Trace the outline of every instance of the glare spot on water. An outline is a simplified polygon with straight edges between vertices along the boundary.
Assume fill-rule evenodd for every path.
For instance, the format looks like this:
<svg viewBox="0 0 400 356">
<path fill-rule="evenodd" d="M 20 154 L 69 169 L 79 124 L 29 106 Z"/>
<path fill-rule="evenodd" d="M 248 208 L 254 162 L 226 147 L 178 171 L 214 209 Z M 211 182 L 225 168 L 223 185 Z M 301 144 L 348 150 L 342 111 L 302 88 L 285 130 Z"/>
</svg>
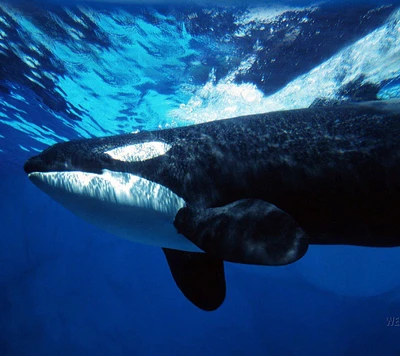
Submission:
<svg viewBox="0 0 400 356">
<path fill-rule="evenodd" d="M 35 59 L 29 56 L 25 55 L 26 56 L 22 56 L 22 59 L 29 67 L 34 68 L 35 68 L 41 64 Z"/>
<path fill-rule="evenodd" d="M 31 151 L 29 149 L 25 147 L 20 144 L 19 143 L 19 147 L 23 150 L 29 152 Z"/>
<path fill-rule="evenodd" d="M 37 80 L 26 74 L 23 75 L 32 82 L 38 85 L 44 89 L 45 89 L 45 86 Z"/>
</svg>

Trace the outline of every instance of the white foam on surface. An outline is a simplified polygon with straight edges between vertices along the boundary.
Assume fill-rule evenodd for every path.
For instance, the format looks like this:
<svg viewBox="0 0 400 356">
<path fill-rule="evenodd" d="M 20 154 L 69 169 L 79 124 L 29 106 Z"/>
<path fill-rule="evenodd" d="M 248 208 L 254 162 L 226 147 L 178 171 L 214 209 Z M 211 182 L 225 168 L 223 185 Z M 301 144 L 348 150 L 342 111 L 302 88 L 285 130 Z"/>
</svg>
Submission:
<svg viewBox="0 0 400 356">
<path fill-rule="evenodd" d="M 315 6 L 307 7 L 303 7 L 281 4 L 272 4 L 269 6 L 264 6 L 256 5 L 249 8 L 249 9 L 239 16 L 237 16 L 235 23 L 239 25 L 246 25 L 250 23 L 260 24 L 261 23 L 270 23 L 276 21 L 279 17 L 283 15 L 287 12 L 292 12 L 308 10 L 312 10 Z"/>
<path fill-rule="evenodd" d="M 339 92 L 342 87 L 363 77 L 362 83 L 378 84 L 400 75 L 400 10 L 396 10 L 383 25 L 353 44 L 348 46 L 326 61 L 305 74 L 298 77 L 274 94 L 266 96 L 254 85 L 249 83 L 235 84 L 234 79 L 238 70 L 236 69 L 220 81 L 216 81 L 214 76 L 211 76 L 207 84 L 197 89 L 188 101 L 181 104 L 179 108 L 170 111 L 169 116 L 175 120 L 198 123 L 212 121 L 237 116 L 274 111 L 309 107 L 317 98 L 340 99 Z M 246 60 L 251 62 L 254 58 L 250 57 Z"/>
</svg>

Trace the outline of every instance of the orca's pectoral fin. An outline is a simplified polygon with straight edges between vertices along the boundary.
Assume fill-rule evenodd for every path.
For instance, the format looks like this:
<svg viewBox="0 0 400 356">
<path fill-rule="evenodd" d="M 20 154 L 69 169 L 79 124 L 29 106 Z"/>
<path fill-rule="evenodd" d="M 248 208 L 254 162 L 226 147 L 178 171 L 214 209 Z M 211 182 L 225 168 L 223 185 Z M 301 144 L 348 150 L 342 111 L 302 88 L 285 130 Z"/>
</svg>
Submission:
<svg viewBox="0 0 400 356">
<path fill-rule="evenodd" d="M 226 289 L 223 260 L 219 259 L 204 253 L 199 253 L 180 251 L 171 249 L 163 248 L 165 255 L 175 282 L 184 295 L 195 305 L 203 310 L 210 311 L 217 309 L 225 300 Z"/>
<path fill-rule="evenodd" d="M 222 207 L 197 210 L 186 207 L 179 210 L 175 218 L 174 224 L 178 231 L 208 254 L 227 261 L 248 264 L 273 265 L 284 265 L 297 261 L 306 253 L 308 246 L 308 236 L 291 216 L 272 204 L 259 199 L 243 199 Z"/>
</svg>

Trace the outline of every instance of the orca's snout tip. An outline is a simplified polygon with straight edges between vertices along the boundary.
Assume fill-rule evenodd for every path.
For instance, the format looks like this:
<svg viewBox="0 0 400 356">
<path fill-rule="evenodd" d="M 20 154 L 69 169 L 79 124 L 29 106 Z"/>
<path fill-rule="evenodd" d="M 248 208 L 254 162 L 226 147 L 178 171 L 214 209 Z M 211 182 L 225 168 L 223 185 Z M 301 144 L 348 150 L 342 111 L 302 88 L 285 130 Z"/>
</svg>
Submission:
<svg viewBox="0 0 400 356">
<path fill-rule="evenodd" d="M 40 159 L 38 159 L 38 156 L 34 156 L 34 157 L 29 158 L 25 163 L 23 167 L 26 174 L 29 174 L 38 171 L 40 171 Z"/>
</svg>

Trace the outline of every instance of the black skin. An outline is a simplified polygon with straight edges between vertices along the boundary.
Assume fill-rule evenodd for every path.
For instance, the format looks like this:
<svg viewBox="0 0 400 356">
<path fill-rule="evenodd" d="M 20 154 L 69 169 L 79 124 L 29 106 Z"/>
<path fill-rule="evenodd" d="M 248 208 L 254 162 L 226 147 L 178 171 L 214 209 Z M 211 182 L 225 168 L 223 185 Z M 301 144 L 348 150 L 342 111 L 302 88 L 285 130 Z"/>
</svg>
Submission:
<svg viewBox="0 0 400 356">
<path fill-rule="evenodd" d="M 24 168 L 27 173 L 35 171 L 83 171 L 101 173 L 102 169 L 129 172 L 166 186 L 184 199 L 190 208 L 197 209 L 220 207 L 242 199 L 259 199 L 273 204 L 294 218 L 302 229 L 309 235 L 311 244 L 344 244 L 366 246 L 400 246 L 400 102 L 385 103 L 369 103 L 276 112 L 235 118 L 180 128 L 68 142 L 54 145 L 39 155 L 28 160 Z M 122 145 L 139 143 L 149 141 L 163 141 L 173 146 L 165 155 L 145 161 L 128 163 L 115 160 L 103 152 Z"/>
</svg>

